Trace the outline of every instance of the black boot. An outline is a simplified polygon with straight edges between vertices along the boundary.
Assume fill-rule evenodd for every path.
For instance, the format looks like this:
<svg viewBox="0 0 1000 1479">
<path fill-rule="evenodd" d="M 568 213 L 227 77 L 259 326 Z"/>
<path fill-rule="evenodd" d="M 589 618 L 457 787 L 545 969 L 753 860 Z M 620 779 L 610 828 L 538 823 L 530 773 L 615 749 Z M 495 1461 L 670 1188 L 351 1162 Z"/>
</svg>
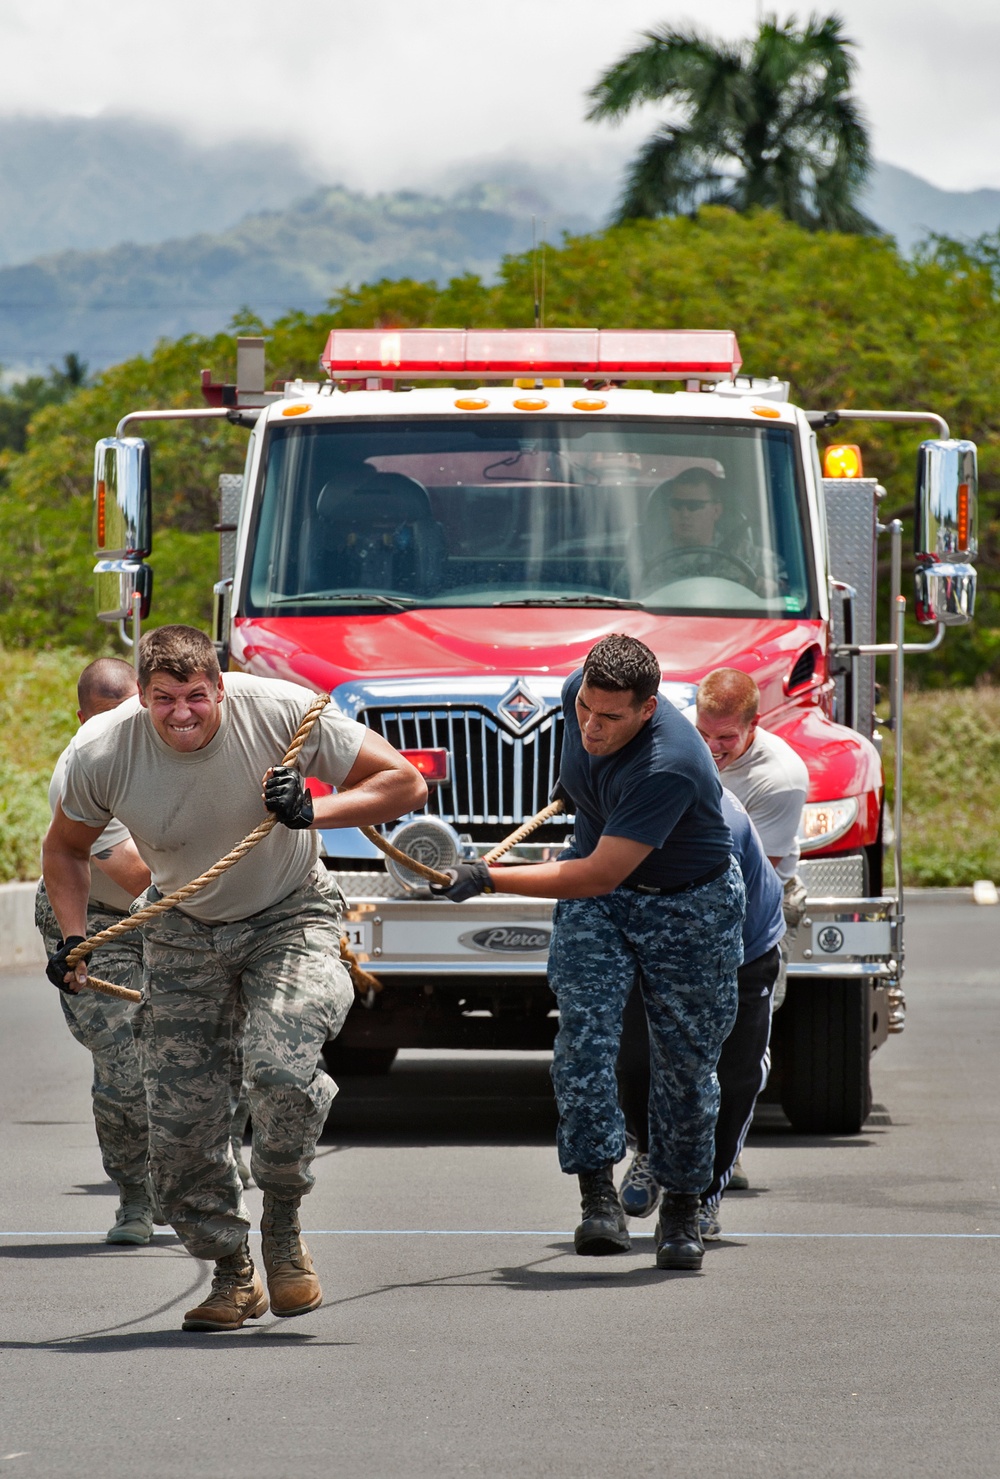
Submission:
<svg viewBox="0 0 1000 1479">
<path fill-rule="evenodd" d="M 699 1223 L 700 1199 L 698 1195 L 663 1192 L 656 1231 L 656 1266 L 661 1269 L 697 1270 L 701 1268 L 704 1250 Z"/>
<path fill-rule="evenodd" d="M 613 1180 L 613 1169 L 610 1164 L 602 1168 L 579 1176 L 583 1219 L 574 1234 L 575 1252 L 581 1255 L 605 1255 L 629 1251 L 630 1241 L 626 1226 L 626 1221 Z"/>
</svg>

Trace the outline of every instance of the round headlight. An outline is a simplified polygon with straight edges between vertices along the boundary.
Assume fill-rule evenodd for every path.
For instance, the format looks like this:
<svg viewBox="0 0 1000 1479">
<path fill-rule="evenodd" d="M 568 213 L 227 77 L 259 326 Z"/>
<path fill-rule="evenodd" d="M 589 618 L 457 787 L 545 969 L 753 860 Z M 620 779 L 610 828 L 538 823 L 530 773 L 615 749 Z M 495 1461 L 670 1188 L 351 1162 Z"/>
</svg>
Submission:
<svg viewBox="0 0 1000 1479">
<path fill-rule="evenodd" d="M 442 871 L 455 866 L 461 857 L 461 845 L 457 834 L 444 821 L 431 817 L 420 817 L 401 825 L 388 839 L 395 847 L 426 866 Z M 427 887 L 427 879 L 391 858 L 386 858 L 386 868 L 391 877 L 401 886 L 409 890 Z"/>
</svg>

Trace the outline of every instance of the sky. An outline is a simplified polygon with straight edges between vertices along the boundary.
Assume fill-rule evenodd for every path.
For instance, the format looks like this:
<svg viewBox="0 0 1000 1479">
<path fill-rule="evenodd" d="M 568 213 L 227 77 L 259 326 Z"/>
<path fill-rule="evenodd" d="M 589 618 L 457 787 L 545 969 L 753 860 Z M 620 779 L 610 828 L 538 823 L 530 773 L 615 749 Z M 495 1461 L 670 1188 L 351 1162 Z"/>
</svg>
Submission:
<svg viewBox="0 0 1000 1479">
<path fill-rule="evenodd" d="M 633 45 L 639 31 L 663 23 L 704 25 L 706 6 L 642 0 L 307 0 L 303 4 L 240 0 L 233 4 L 194 0 L 0 0 L 0 113 L 71 115 L 132 114 L 179 126 L 196 139 L 219 142 L 254 137 L 286 142 L 325 178 L 365 190 L 433 187 L 479 161 L 512 158 L 558 169 L 604 172 L 622 161 L 654 126 L 656 111 L 643 110 L 619 128 L 585 123 L 585 93 L 600 71 Z M 854 0 L 828 5 L 778 6 L 780 17 L 835 8 L 858 45 L 858 95 L 872 128 L 875 155 L 949 190 L 1000 186 L 1000 94 L 995 77 L 1000 48 L 1000 4 L 989 0 Z M 713 0 L 710 30 L 730 39 L 752 32 L 762 9 L 760 0 Z"/>
</svg>

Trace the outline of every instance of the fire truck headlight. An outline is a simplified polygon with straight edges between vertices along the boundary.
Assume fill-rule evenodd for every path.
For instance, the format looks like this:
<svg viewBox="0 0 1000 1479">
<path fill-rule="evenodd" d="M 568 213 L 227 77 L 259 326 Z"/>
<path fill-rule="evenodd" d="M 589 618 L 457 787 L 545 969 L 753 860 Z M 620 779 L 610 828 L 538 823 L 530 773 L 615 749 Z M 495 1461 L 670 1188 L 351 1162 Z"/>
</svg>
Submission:
<svg viewBox="0 0 1000 1479">
<path fill-rule="evenodd" d="M 859 814 L 859 801 L 857 797 L 848 797 L 843 799 L 805 804 L 803 808 L 798 836 L 801 852 L 806 853 L 827 846 L 844 836 L 854 824 Z"/>
</svg>

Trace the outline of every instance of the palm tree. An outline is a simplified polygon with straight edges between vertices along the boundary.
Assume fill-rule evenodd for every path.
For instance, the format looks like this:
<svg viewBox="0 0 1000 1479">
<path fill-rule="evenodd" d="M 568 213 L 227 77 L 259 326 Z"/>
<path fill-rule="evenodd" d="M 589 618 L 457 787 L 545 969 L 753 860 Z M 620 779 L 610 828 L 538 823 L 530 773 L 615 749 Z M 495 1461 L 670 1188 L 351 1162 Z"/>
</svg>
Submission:
<svg viewBox="0 0 1000 1479">
<path fill-rule="evenodd" d="M 761 21 L 755 38 L 731 44 L 665 25 L 645 33 L 644 43 L 613 64 L 591 89 L 588 119 L 617 121 L 639 104 L 668 99 L 680 108 L 681 120 L 661 125 L 629 167 L 617 215 L 619 221 L 694 210 L 701 204 L 720 203 L 744 212 L 754 207 L 771 208 L 806 228 L 868 233 L 878 230 L 854 204 L 872 166 L 868 130 L 850 89 L 855 64 L 840 16 L 812 17 L 803 30 L 770 14 Z"/>
</svg>

